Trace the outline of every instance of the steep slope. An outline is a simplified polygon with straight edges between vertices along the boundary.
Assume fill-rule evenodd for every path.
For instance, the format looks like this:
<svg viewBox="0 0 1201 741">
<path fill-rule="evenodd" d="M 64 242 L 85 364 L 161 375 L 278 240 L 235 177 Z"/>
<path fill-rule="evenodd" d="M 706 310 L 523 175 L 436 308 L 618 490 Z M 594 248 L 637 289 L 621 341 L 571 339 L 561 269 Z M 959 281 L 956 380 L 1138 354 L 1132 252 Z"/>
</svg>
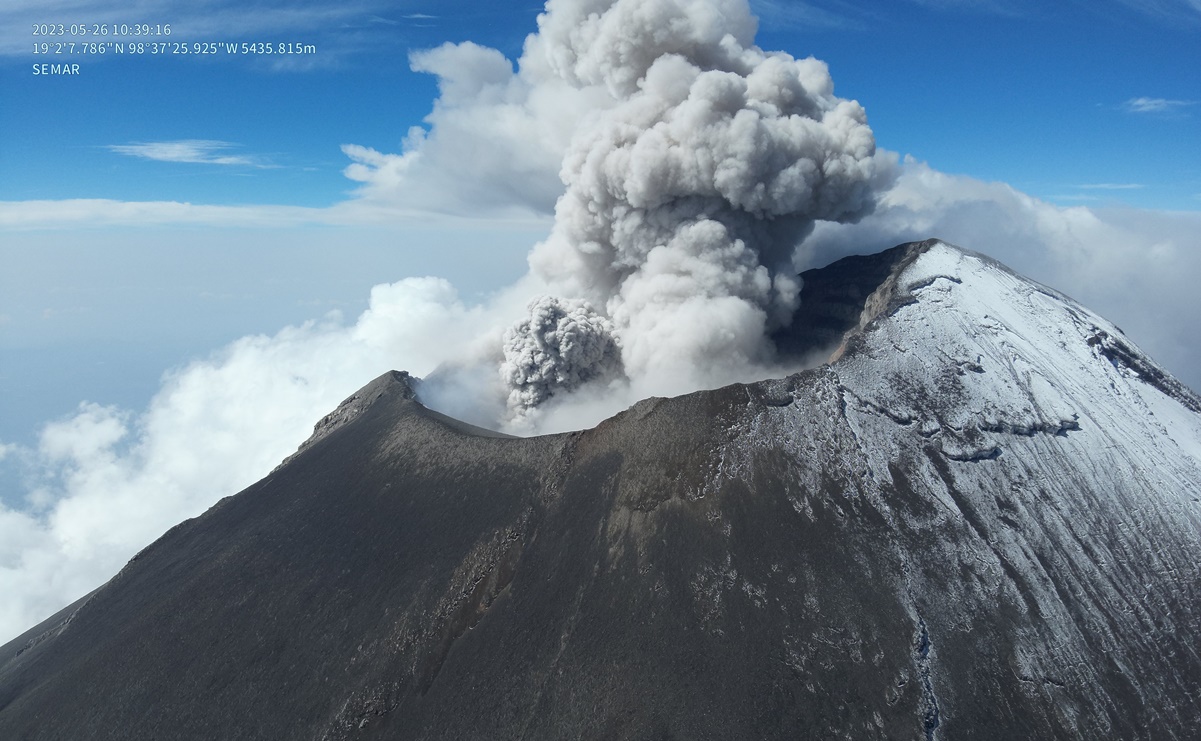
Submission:
<svg viewBox="0 0 1201 741">
<path fill-rule="evenodd" d="M 165 535 L 77 609 L 0 650 L 0 738 L 1195 738 L 1201 735 L 1201 661 L 1194 640 L 1201 622 L 1201 405 L 1102 318 L 978 255 L 929 241 L 897 248 L 856 279 L 869 287 L 834 363 L 784 379 L 642 402 L 591 430 L 522 440 L 486 434 L 422 408 L 405 373 L 386 373 L 322 421 L 313 441 L 264 480 Z"/>
</svg>

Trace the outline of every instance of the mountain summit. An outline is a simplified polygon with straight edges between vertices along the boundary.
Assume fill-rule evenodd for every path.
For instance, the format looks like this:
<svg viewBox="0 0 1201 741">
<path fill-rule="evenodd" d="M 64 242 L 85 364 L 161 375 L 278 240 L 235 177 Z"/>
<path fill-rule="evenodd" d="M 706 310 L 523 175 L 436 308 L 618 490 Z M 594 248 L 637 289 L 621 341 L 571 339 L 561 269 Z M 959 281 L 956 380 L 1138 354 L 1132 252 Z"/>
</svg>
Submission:
<svg viewBox="0 0 1201 741">
<path fill-rule="evenodd" d="M 97 592 L 0 649 L 0 738 L 550 738 L 1109 738 L 1201 738 L 1201 571 L 1201 400 L 1141 353 L 1119 329 L 1067 298 L 977 254 L 930 240 L 806 273 L 802 309 L 780 347 L 802 353 L 841 340 L 829 363 L 785 378 L 642 402 L 590 430 L 516 439 L 472 427 L 423 407 L 413 378 L 395 371 L 376 379 L 321 422 L 311 441 L 265 479 L 168 532 Z"/>
</svg>

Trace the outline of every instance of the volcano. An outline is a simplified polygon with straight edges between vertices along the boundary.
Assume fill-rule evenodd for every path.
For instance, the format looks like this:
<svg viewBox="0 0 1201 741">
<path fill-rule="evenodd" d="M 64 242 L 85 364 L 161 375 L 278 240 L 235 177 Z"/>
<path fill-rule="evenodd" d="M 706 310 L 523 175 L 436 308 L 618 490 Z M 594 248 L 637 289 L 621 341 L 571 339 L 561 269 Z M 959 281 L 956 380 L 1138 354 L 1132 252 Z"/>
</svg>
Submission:
<svg viewBox="0 0 1201 741">
<path fill-rule="evenodd" d="M 892 739 L 1201 738 L 1201 399 L 1145 356 L 1118 328 L 1059 293 L 1017 275 L 987 257 L 929 240 L 805 273 L 801 312 L 776 341 L 782 352 L 802 354 L 837 344 L 827 364 L 783 378 L 642 402 L 589 430 L 530 438 L 509 437 L 465 424 L 421 405 L 419 380 L 396 370 L 377 378 L 322 420 L 304 446 L 266 478 L 164 534 L 103 587 L 0 649 L 0 737 L 7 739 L 888 738 Z"/>
</svg>

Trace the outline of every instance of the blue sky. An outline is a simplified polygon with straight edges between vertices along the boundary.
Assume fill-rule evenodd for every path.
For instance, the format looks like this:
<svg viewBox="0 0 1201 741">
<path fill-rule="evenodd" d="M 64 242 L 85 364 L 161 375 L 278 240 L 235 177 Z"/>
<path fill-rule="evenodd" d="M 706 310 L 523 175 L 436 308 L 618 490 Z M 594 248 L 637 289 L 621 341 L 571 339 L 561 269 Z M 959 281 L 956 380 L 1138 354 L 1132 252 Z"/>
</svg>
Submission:
<svg viewBox="0 0 1201 741">
<path fill-rule="evenodd" d="M 880 145 L 919 157 L 940 170 L 1008 183 L 1032 195 L 1062 203 L 1114 201 L 1153 208 L 1195 209 L 1201 206 L 1201 136 L 1196 107 L 1201 97 L 1198 9 L 1179 2 L 1179 14 L 1142 10 L 1118 2 L 998 3 L 887 3 L 887 16 L 825 31 L 760 34 L 766 49 L 775 42 L 828 61 L 841 94 L 856 97 L 866 106 Z"/>
<path fill-rule="evenodd" d="M 225 204 L 267 203 L 324 207 L 345 198 L 352 185 L 340 174 L 347 161 L 338 146 L 349 142 L 394 152 L 408 127 L 421 122 L 435 94 L 434 79 L 408 70 L 408 52 L 450 41 L 472 40 L 516 57 L 540 7 L 522 2 L 504 8 L 473 2 L 348 3 L 330 18 L 329 5 L 258 3 L 261 12 L 244 19 L 230 2 L 196 5 L 205 11 L 181 12 L 182 4 L 146 3 L 142 15 L 172 24 L 167 43 L 295 41 L 316 46 L 316 53 L 274 57 L 220 54 L 206 57 L 28 53 L 38 40 L 86 42 L 90 37 L 33 37 L 33 23 L 129 17 L 82 5 L 67 13 L 31 9 L 5 12 L 3 109 L 0 113 L 0 200 L 103 198 Z M 999 2 L 754 3 L 762 18 L 759 45 L 828 61 L 839 93 L 864 103 L 881 146 L 921 158 L 940 170 L 1007 182 L 1031 194 L 1058 202 L 1118 202 L 1147 207 L 1182 209 L 1201 208 L 1201 135 L 1197 134 L 1201 85 L 1197 47 L 1201 13 L 1190 2 L 1069 2 L 1045 4 Z M 34 76 L 31 64 L 69 60 L 81 65 L 78 77 Z M 193 142 L 192 151 L 170 153 L 137 146 L 161 142 Z"/>
<path fill-rule="evenodd" d="M 366 380 L 393 367 L 424 373 L 441 357 L 429 348 L 466 340 L 438 317 L 484 318 L 508 301 L 527 270 L 526 253 L 550 231 L 558 168 L 554 105 L 474 103 L 453 97 L 496 77 L 486 52 L 423 62 L 459 85 L 438 103 L 439 78 L 410 69 L 410 54 L 451 42 L 492 47 L 516 64 L 541 4 L 454 1 L 9 0 L 0 9 L 0 588 L 23 597 L 0 607 L 0 634 L 91 589 L 165 528 L 265 474 L 306 436 L 313 422 Z M 1201 10 L 1198 0 L 895 0 L 873 2 L 750 0 L 760 20 L 758 46 L 827 61 L 837 95 L 862 103 L 879 147 L 898 154 L 902 174 L 875 214 L 856 226 L 822 228 L 797 252 L 796 267 L 936 235 L 985 252 L 1083 301 L 1123 327 L 1145 349 L 1195 388 L 1201 386 L 1201 303 L 1194 285 L 1201 263 Z M 293 43 L 305 54 L 34 54 L 34 44 L 98 41 L 69 35 L 70 25 L 171 24 L 171 35 L 141 39 L 172 45 Z M 40 64 L 79 64 L 79 75 L 34 75 Z M 66 36 L 33 36 L 42 23 L 65 25 Z M 409 316 L 427 317 L 419 328 L 400 327 Z M 207 466 L 198 474 L 190 461 L 202 453 Z M 423 143 L 412 127 L 434 131 Z"/>
</svg>

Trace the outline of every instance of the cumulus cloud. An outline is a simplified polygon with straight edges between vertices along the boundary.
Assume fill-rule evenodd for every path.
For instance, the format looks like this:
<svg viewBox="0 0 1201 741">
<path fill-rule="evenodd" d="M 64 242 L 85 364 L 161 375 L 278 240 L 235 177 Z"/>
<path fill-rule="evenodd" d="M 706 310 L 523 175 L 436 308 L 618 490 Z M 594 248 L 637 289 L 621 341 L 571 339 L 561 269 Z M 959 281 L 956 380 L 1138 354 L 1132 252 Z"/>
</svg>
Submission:
<svg viewBox="0 0 1201 741">
<path fill-rule="evenodd" d="M 558 174 L 563 154 L 579 121 L 588 113 L 613 104 L 602 89 L 572 87 L 553 73 L 536 50 L 539 42 L 532 36 L 517 68 L 498 51 L 469 42 L 450 44 L 410 55 L 412 68 L 437 76 L 440 94 L 423 127 L 410 128 L 399 155 L 348 143 L 341 149 L 352 161 L 344 175 L 362 184 L 357 194 L 368 203 L 455 213 L 549 213 L 562 189 Z"/>
<path fill-rule="evenodd" d="M 335 316 L 285 329 L 272 336 L 250 336 L 237 341 L 207 359 L 168 374 L 159 393 L 142 414 L 84 402 L 73 416 L 45 425 L 34 450 L 6 444 L 0 454 L 24 460 L 23 472 L 29 484 L 23 505 L 0 506 L 0 626 L 1 643 L 111 577 L 133 554 L 181 519 L 198 515 L 220 498 L 240 490 L 266 474 L 307 437 L 315 421 L 372 378 L 395 366 L 423 375 L 476 338 L 487 310 L 463 304 L 447 281 L 422 277 L 374 287 L 368 309 L 350 325 Z"/>
</svg>

